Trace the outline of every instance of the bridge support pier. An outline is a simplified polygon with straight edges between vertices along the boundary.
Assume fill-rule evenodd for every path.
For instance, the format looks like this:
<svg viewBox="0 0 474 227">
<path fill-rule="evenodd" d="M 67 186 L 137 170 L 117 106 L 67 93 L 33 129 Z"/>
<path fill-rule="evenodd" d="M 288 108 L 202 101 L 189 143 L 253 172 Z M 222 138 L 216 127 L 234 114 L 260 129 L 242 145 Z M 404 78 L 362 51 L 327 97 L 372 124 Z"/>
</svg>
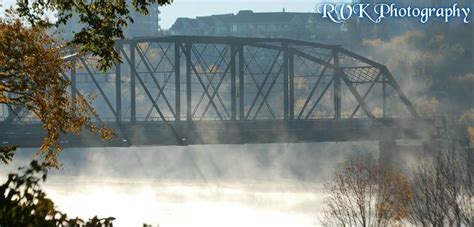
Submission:
<svg viewBox="0 0 474 227">
<path fill-rule="evenodd" d="M 386 168 L 390 168 L 403 171 L 407 171 L 417 163 L 421 158 L 429 156 L 433 156 L 441 151 L 441 144 L 439 140 L 379 140 L 379 162 L 380 166 Z"/>
<path fill-rule="evenodd" d="M 396 141 L 394 140 L 380 140 L 379 143 L 379 165 L 384 168 L 399 168 L 401 160 L 400 157 L 400 153 L 401 153 Z"/>
</svg>

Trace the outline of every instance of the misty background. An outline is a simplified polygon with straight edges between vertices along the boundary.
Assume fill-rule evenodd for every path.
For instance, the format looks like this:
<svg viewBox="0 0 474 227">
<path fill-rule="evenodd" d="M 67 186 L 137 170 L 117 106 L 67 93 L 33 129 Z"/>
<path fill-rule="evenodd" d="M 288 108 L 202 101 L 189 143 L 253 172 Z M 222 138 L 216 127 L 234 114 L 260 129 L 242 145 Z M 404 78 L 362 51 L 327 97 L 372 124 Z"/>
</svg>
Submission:
<svg viewBox="0 0 474 227">
<path fill-rule="evenodd" d="M 366 142 L 279 144 L 225 145 L 179 147 L 141 147 L 119 148 L 67 149 L 59 155 L 64 168 L 52 171 L 45 186 L 46 191 L 60 209 L 72 216 L 89 217 L 95 215 L 116 217 L 117 226 L 138 226 L 145 222 L 162 226 L 271 226 L 316 226 L 319 222 L 318 214 L 322 209 L 322 185 L 329 179 L 334 168 L 346 156 L 355 152 L 368 152 L 378 157 L 378 142 Z M 472 24 L 451 23 L 447 24 L 434 23 L 421 26 L 415 22 L 404 21 L 405 25 L 389 24 L 369 28 L 377 31 L 369 37 L 357 36 L 366 32 L 353 28 L 348 31 L 357 33 L 347 48 L 386 65 L 390 70 L 420 113 L 444 113 L 451 122 L 456 122 L 463 113 L 474 107 L 473 92 L 474 88 Z M 205 1 L 179 0 L 168 6 L 160 8 L 160 25 L 163 30 L 170 29 L 178 17 L 192 18 L 216 14 L 237 13 L 244 9 L 260 12 L 314 12 L 318 1 L 301 0 L 293 1 L 231 1 L 209 0 Z M 0 166 L 0 176 L 4 177 L 19 166 L 26 166 L 34 155 L 35 149 L 22 149 L 17 152 L 13 163 L 8 166 Z M 3 1 L 4 6 L 10 5 L 14 0 Z"/>
</svg>

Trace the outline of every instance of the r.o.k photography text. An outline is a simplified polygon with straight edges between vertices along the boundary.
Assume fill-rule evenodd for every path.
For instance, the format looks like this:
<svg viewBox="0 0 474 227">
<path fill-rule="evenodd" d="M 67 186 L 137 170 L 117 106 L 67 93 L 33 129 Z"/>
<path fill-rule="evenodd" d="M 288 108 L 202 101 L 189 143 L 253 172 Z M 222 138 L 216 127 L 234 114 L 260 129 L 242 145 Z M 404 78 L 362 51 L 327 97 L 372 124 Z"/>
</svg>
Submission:
<svg viewBox="0 0 474 227">
<path fill-rule="evenodd" d="M 456 3 L 450 6 L 442 7 L 425 7 L 403 6 L 399 6 L 395 3 L 389 4 L 369 4 L 365 3 L 349 4 L 345 3 L 341 4 L 325 3 L 318 6 L 318 11 L 322 16 L 322 17 L 330 20 L 335 23 L 341 23 L 348 20 L 353 17 L 356 17 L 361 19 L 366 18 L 375 23 L 379 23 L 388 18 L 413 18 L 417 19 L 424 24 L 435 18 L 439 18 L 446 23 L 458 19 L 467 24 L 471 22 L 470 16 L 471 9 L 468 7 L 463 7 Z"/>
</svg>

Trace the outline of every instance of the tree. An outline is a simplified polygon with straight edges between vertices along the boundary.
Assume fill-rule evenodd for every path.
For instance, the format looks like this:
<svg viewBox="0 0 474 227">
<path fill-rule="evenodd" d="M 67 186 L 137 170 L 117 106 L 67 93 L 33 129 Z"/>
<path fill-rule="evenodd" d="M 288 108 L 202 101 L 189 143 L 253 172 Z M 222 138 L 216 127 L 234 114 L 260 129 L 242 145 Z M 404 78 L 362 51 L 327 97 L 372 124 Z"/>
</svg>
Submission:
<svg viewBox="0 0 474 227">
<path fill-rule="evenodd" d="M 0 21 L 0 103 L 8 106 L 12 111 L 18 107 L 24 108 L 34 114 L 42 123 L 43 128 L 48 132 L 40 149 L 45 156 L 46 161 L 53 166 L 58 166 L 57 155 L 62 148 L 57 140 L 62 133 L 72 133 L 79 134 L 84 127 L 105 139 L 110 139 L 113 135 L 113 131 L 104 127 L 98 127 L 91 122 L 95 114 L 88 106 L 88 101 L 80 95 L 76 100 L 72 100 L 67 91 L 70 81 L 62 75 L 68 67 L 67 63 L 62 60 L 60 49 L 56 40 L 48 35 L 44 27 L 27 27 L 17 19 L 6 20 Z M 0 157 L 4 163 L 12 159 L 12 151 L 17 147 L 5 147 L 0 150 Z"/>
<path fill-rule="evenodd" d="M 90 53 L 100 59 L 98 67 L 104 70 L 121 61 L 119 54 L 115 49 L 115 39 L 124 37 L 122 28 L 127 26 L 129 22 L 133 23 L 133 19 L 130 15 L 130 10 L 126 0 L 99 0 L 95 1 L 77 0 L 63 1 L 65 0 L 19 0 L 17 3 L 17 9 L 20 17 L 25 19 L 34 27 L 51 27 L 66 24 L 69 19 L 75 14 L 79 16 L 79 22 L 85 25 L 83 29 L 75 35 L 70 44 L 76 45 L 84 53 Z M 165 5 L 170 4 L 173 0 L 132 0 L 132 7 L 137 11 L 145 15 L 149 13 L 147 7 L 151 4 L 156 4 Z M 51 22 L 47 17 L 47 12 L 56 12 L 57 18 L 55 22 Z"/>
<path fill-rule="evenodd" d="M 10 146 L 6 147 L 0 147 L 0 159 L 4 164 L 8 164 L 13 158 L 14 152 L 15 151 L 17 147 L 15 146 Z"/>
<path fill-rule="evenodd" d="M 0 27 L 0 97 L 0 104 L 7 104 L 13 112 L 13 106 L 19 106 L 25 108 L 41 120 L 47 135 L 41 148 L 48 162 L 53 166 L 58 166 L 57 153 L 62 149 L 57 141 L 60 134 L 70 132 L 78 134 L 84 127 L 95 133 L 99 133 L 104 138 L 108 139 L 113 136 L 113 132 L 105 128 L 97 128 L 91 121 L 91 117 L 96 114 L 88 106 L 88 100 L 81 96 L 76 100 L 71 100 L 66 93 L 70 81 L 60 75 L 69 67 L 61 58 L 59 42 L 46 33 L 47 29 L 64 24 L 75 14 L 79 16 L 79 22 L 85 25 L 83 29 L 75 35 L 73 40 L 63 46 L 71 45 L 79 49 L 80 53 L 90 53 L 99 59 L 98 64 L 99 69 L 105 70 L 121 60 L 119 55 L 115 49 L 115 39 L 124 37 L 122 28 L 127 26 L 129 22 L 133 22 L 128 5 L 125 0 L 109 0 L 89 1 L 75 0 L 71 1 L 53 0 L 18 0 L 15 13 L 29 24 L 22 24 L 20 20 L 2 19 Z M 148 14 L 147 7 L 151 4 L 167 5 L 173 0 L 132 0 L 133 8 L 143 14 Z M 17 147 L 0 147 L 0 159 L 6 163 L 12 159 L 13 152 Z M 46 17 L 49 12 L 55 12 L 57 17 L 54 23 Z"/>
<path fill-rule="evenodd" d="M 423 160 L 420 165 L 414 169 L 414 199 L 410 206 L 410 216 L 413 223 L 417 225 L 430 226 L 473 226 L 474 203 L 473 174 L 474 170 L 473 166 L 474 160 L 473 152 L 466 149 L 457 150 L 453 147 L 440 153 L 430 160 Z"/>
<path fill-rule="evenodd" d="M 469 149 L 474 149 L 474 108 L 468 110 L 462 114 L 459 120 L 459 125 L 462 131 L 463 131 L 460 136 L 462 139 L 461 143 L 467 147 Z"/>
<path fill-rule="evenodd" d="M 55 209 L 53 201 L 47 198 L 45 193 L 42 191 L 40 183 L 45 181 L 47 177 L 47 165 L 40 164 L 36 161 L 32 161 L 29 168 L 23 169 L 23 173 L 19 173 L 9 174 L 7 181 L 2 185 L 0 185 L 0 226 L 54 226 L 72 226 L 105 227 L 112 226 L 113 217 L 105 218 L 101 219 L 97 217 L 94 217 L 88 221 L 77 218 L 72 219 L 68 218 L 66 214 Z"/>
<path fill-rule="evenodd" d="M 408 215 L 408 205 L 412 198 L 412 194 L 409 181 L 404 175 L 396 171 L 387 169 L 383 169 L 379 167 L 371 156 L 367 154 L 359 154 L 348 158 L 342 165 L 337 167 L 335 175 L 332 181 L 325 185 L 327 196 L 325 203 L 327 207 L 324 213 L 324 221 L 327 225 L 334 226 L 385 226 L 398 223 L 404 220 Z"/>
</svg>

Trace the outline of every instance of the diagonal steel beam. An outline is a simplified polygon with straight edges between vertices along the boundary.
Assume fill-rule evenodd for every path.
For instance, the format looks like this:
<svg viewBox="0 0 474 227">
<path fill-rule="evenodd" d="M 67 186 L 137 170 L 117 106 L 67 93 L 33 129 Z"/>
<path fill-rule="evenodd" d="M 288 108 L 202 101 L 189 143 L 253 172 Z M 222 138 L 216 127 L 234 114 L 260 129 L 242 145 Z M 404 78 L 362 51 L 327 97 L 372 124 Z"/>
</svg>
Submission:
<svg viewBox="0 0 474 227">
<path fill-rule="evenodd" d="M 135 67 L 131 67 L 132 72 L 136 74 L 136 78 L 140 80 L 139 81 L 143 87 L 148 97 L 153 101 L 153 97 L 151 94 L 143 81 L 136 71 L 136 69 Z M 152 104 L 155 108 L 159 114 L 162 121 L 167 122 L 166 118 L 165 117 L 160 109 L 156 103 L 152 102 Z M 131 62 L 128 56 L 123 52 L 125 58 L 128 63 L 131 64 Z"/>
<path fill-rule="evenodd" d="M 385 66 L 381 64 L 367 58 L 340 47 L 335 47 L 335 48 L 338 52 L 351 57 L 365 63 L 374 67 L 380 68 L 384 68 Z"/>
<path fill-rule="evenodd" d="M 218 72 L 216 70 L 214 73 L 213 71 L 210 80 L 206 72 L 206 77 L 209 82 L 204 89 L 208 91 L 209 91 L 209 89 L 212 85 L 213 91 L 216 89 L 213 85 L 213 82 Z M 222 55 L 225 55 L 227 52 L 228 51 L 226 47 L 223 52 L 225 52 L 222 54 L 219 50 L 219 56 L 214 65 L 218 64 L 217 65 L 218 69 L 221 65 L 223 61 L 224 63 L 225 57 Z M 193 116 L 195 115 L 205 96 L 205 95 L 204 91 L 201 95 L 197 105 L 195 107 L 193 112 Z M 228 114 L 226 110 L 222 100 L 218 94 L 219 98 L 218 96 L 221 105 L 223 106 L 225 112 Z M 204 60 L 204 63 L 208 69 L 209 70 L 210 70 L 209 67 L 202 57 L 201 58 L 203 62 Z M 199 62 L 199 63 L 203 63 L 201 60 L 197 59 L 198 62 L 196 64 Z"/>
<path fill-rule="evenodd" d="M 378 81 L 382 73 L 381 71 L 380 71 L 375 79 L 371 84 L 370 86 L 365 93 L 362 98 L 362 99 L 364 102 L 366 98 L 374 86 Z M 360 108 L 360 104 L 358 104 L 354 111 L 352 113 L 350 117 L 352 119 L 355 115 L 359 109 Z"/>
<path fill-rule="evenodd" d="M 279 70 L 275 77 L 270 85 L 270 86 L 265 95 L 264 98 L 260 104 L 253 118 L 253 120 L 255 120 L 264 104 L 264 101 L 266 101 L 269 95 L 273 88 L 273 87 L 278 79 L 279 75 L 282 74 L 283 69 L 284 71 L 284 66 L 282 65 Z"/>
<path fill-rule="evenodd" d="M 147 47 L 144 52 L 146 54 L 147 54 L 149 50 L 151 45 L 149 45 L 151 44 L 147 45 Z M 140 60 L 136 63 L 137 67 L 136 65 L 137 69 L 141 64 L 142 60 Z M 140 45 L 136 45 L 140 48 L 142 48 L 138 46 Z"/>
<path fill-rule="evenodd" d="M 388 80 L 389 84 L 392 86 L 399 96 L 400 98 L 407 108 L 412 115 L 414 117 L 419 118 L 419 116 L 417 112 L 414 108 L 413 106 L 396 81 L 393 76 L 387 68 L 385 65 L 384 67 L 380 69 L 383 70 L 384 74 Z"/>
<path fill-rule="evenodd" d="M 208 45 L 207 45 L 200 52 L 195 49 L 192 50 L 196 58 L 196 61 L 197 62 L 193 63 L 195 67 L 198 63 L 199 64 L 203 67 L 207 68 L 207 71 L 211 72 L 211 69 L 209 65 L 203 58 L 202 56 L 205 50 L 207 49 Z M 206 71 L 206 73 L 203 73 L 209 83 L 203 88 L 209 91 L 210 86 L 214 89 L 215 89 L 213 82 L 217 74 L 217 72 L 212 73 L 211 77 L 210 79 L 208 75 Z M 196 105 L 194 110 L 193 112 L 193 116 L 194 116 L 202 102 L 205 96 L 205 92 L 203 92 L 199 100 L 198 105 Z M 216 64 L 219 66 L 221 65 L 225 58 L 223 57 L 221 52 L 219 52 L 220 57 L 217 58 L 213 65 L 215 66 Z M 223 107 L 226 113 L 228 114 L 223 103 L 223 101 L 220 96 L 218 96 L 218 100 Z M 227 52 L 227 49 L 223 51 Z"/>
<path fill-rule="evenodd" d="M 343 81 L 344 81 L 346 85 L 354 96 L 369 118 L 373 119 L 377 119 L 376 118 L 371 112 L 365 102 L 360 95 L 356 89 L 353 85 L 351 81 L 347 78 L 347 75 L 342 71 L 344 70 L 339 70 L 339 72 L 338 73 L 342 76 L 340 76 Z"/>
<path fill-rule="evenodd" d="M 7 105 L 9 109 L 7 118 L 3 121 L 9 123 L 14 121 L 15 119 L 15 118 L 19 117 L 18 114 L 19 112 L 23 111 L 24 107 L 24 105 L 16 105 L 14 109 L 9 105 L 7 103 Z"/>
<path fill-rule="evenodd" d="M 196 68 L 194 64 L 190 64 L 190 66 L 192 70 L 196 75 L 196 77 L 203 88 L 206 86 L 202 80 L 199 75 L 200 75 Z M 217 107 L 212 99 L 210 98 L 211 96 L 208 92 L 207 90 L 204 90 L 205 93 L 210 100 L 211 103 L 213 107 L 216 111 L 216 112 L 221 120 L 223 120 L 223 119 Z M 188 54 L 190 55 L 186 57 L 189 59 L 191 58 L 191 52 L 187 51 L 185 53 L 187 56 Z M 191 47 L 192 49 L 192 46 Z"/>
<path fill-rule="evenodd" d="M 301 119 L 301 117 L 306 109 L 306 108 L 314 94 L 322 79 L 323 77 L 324 79 L 324 75 L 328 67 L 326 66 L 325 65 L 321 73 L 321 74 L 317 80 L 310 93 L 310 94 L 306 100 L 303 106 L 303 107 L 300 112 L 297 119 Z M 326 60 L 329 62 L 333 57 L 333 55 L 332 55 L 328 57 L 330 58 Z"/>
<path fill-rule="evenodd" d="M 95 112 L 93 108 L 90 106 L 89 102 L 86 102 L 85 104 L 89 111 L 93 113 Z M 76 88 L 75 92 L 76 96 L 83 97 L 84 97 L 82 93 L 78 90 Z M 102 123 L 102 121 L 99 115 L 98 114 L 94 114 L 95 119 L 96 118 L 98 122 Z M 67 76 L 63 73 L 61 73 L 64 79 L 68 80 Z"/>
<path fill-rule="evenodd" d="M 226 75 L 230 69 L 231 65 L 229 64 L 225 70 L 217 85 L 215 91 L 214 89 L 213 93 L 211 97 L 212 99 L 218 94 L 218 90 L 220 87 Z M 210 102 L 208 102 L 200 118 L 201 121 L 207 112 L 210 106 Z"/>
<path fill-rule="evenodd" d="M 183 144 L 181 137 L 176 130 L 166 119 L 166 118 L 158 106 L 155 102 L 152 102 L 153 107 L 154 106 L 163 122 L 165 123 L 165 125 L 169 127 L 173 134 L 176 138 L 178 144 Z M 153 97 L 148 89 L 142 79 L 138 74 L 135 67 L 130 67 L 132 71 L 136 74 L 136 78 L 137 78 L 139 82 L 142 86 L 146 94 L 150 100 L 153 100 Z M 125 53 L 123 50 L 122 51 L 127 62 L 130 64 L 131 62 L 129 58 Z"/>
<path fill-rule="evenodd" d="M 165 95 L 164 92 L 159 83 L 156 79 L 150 67 L 146 61 L 144 60 L 144 65 L 146 66 L 147 70 L 150 75 L 152 79 L 156 85 L 165 102 L 170 110 L 173 116 L 176 117 L 176 115 L 173 109 L 173 108 L 168 100 Z M 137 48 L 137 51 L 141 59 L 142 58 L 143 60 L 145 58 L 141 52 L 141 50 Z M 156 104 L 153 98 L 153 96 L 150 101 Z M 139 76 L 138 73 L 137 76 Z M 136 69 L 135 70 L 136 72 Z"/>
<path fill-rule="evenodd" d="M 335 65 L 329 63 L 323 60 L 306 53 L 303 52 L 299 50 L 293 48 L 292 51 L 294 54 L 312 61 L 316 62 L 329 68 L 334 70 L 336 69 Z"/>
<path fill-rule="evenodd" d="M 251 69 L 249 64 L 243 58 L 243 64 L 247 70 L 248 71 L 253 83 L 254 83 L 257 88 L 257 97 L 260 96 L 261 96 L 263 99 L 264 95 L 256 79 L 254 74 Z M 277 118 L 276 117 L 271 107 L 267 101 L 265 99 L 265 103 L 269 111 L 273 118 Z M 263 72 L 264 70 L 258 63 L 257 65 Z M 253 58 L 254 60 L 255 53 L 253 56 Z M 250 60 L 251 62 L 252 60 L 252 59 Z M 263 83 L 262 86 L 264 85 Z M 271 65 L 271 62 L 270 63 Z"/>
<path fill-rule="evenodd" d="M 332 77 L 317 99 L 316 101 L 310 109 L 307 114 L 305 118 L 306 121 L 317 106 L 326 93 L 329 88 L 332 84 L 333 80 L 334 82 L 334 77 Z"/>
<path fill-rule="evenodd" d="M 214 68 L 217 63 L 219 67 L 224 61 L 228 64 L 225 60 L 225 56 L 224 55 L 228 52 L 229 48 L 226 46 L 223 51 L 219 51 L 216 47 L 216 45 L 212 45 L 217 51 L 219 54 L 219 56 L 213 64 Z M 199 53 L 195 50 L 194 50 L 197 61 L 196 64 L 199 62 L 201 64 L 205 65 L 209 72 L 211 72 L 211 68 L 209 64 L 206 62 L 202 56 L 204 52 L 199 52 Z M 207 87 L 205 89 L 209 90 L 209 84 L 210 86 L 214 90 L 216 89 L 213 83 L 214 80 L 218 72 L 214 72 L 210 79 L 208 73 L 204 73 L 207 80 L 209 82 Z M 218 101 L 219 101 L 224 111 L 228 117 L 230 117 L 229 113 L 226 108 L 224 103 L 223 100 L 219 94 L 217 94 Z M 200 97 L 202 97 L 200 101 L 202 101 L 203 96 Z"/>
<path fill-rule="evenodd" d="M 161 46 L 159 42 L 158 45 L 158 46 L 163 53 L 164 57 L 168 60 L 168 62 L 171 66 L 173 68 L 175 67 L 172 60 L 169 58 L 168 54 L 167 54 L 172 44 L 173 43 L 169 43 L 168 47 L 167 47 L 165 51 Z M 156 71 L 158 69 L 159 65 L 158 65 L 153 69 Z"/>
<path fill-rule="evenodd" d="M 81 56 L 80 58 L 79 58 L 91 79 L 92 79 L 94 84 L 95 84 L 105 101 L 109 108 L 117 119 L 118 116 L 116 112 L 108 98 L 98 82 L 97 81 L 93 75 L 92 71 L 91 70 L 85 61 Z"/>
<path fill-rule="evenodd" d="M 145 67 L 148 67 L 145 64 L 147 64 L 151 65 L 151 68 L 153 68 L 152 72 L 156 72 L 156 70 L 161 64 L 164 60 L 166 58 L 160 58 L 156 67 L 157 68 L 153 67 L 153 66 L 152 62 L 146 56 L 146 52 L 144 52 L 140 46 L 141 45 L 135 45 L 136 49 L 139 51 L 141 51 L 144 57 L 139 59 L 140 60 L 138 64 L 137 63 L 136 68 L 140 68 L 139 67 L 142 61 L 144 62 Z M 151 46 L 150 44 L 149 46 Z M 165 53 L 164 55 L 166 55 Z"/>
<path fill-rule="evenodd" d="M 166 87 L 168 83 L 171 78 L 171 74 L 174 72 L 169 72 L 167 76 L 163 85 L 162 84 L 162 89 L 166 89 L 164 88 Z M 145 121 L 147 121 L 153 111 L 153 105 L 149 110 L 145 118 Z M 158 102 L 161 96 L 161 93 L 158 93 L 154 101 L 157 102 Z"/>
<path fill-rule="evenodd" d="M 270 66 L 272 62 L 270 61 L 268 61 L 268 63 L 263 69 L 261 65 L 257 63 L 259 61 L 256 58 L 257 53 L 259 53 L 258 49 L 262 49 L 257 47 L 257 49 L 253 54 L 251 54 L 250 60 L 247 61 L 250 63 L 253 61 L 255 62 L 257 67 L 263 72 L 265 72 L 265 71 L 268 67 L 269 66 Z M 250 70 L 250 69 L 249 65 L 251 64 L 246 64 L 248 69 Z M 248 46 L 247 48 L 243 48 L 245 49 L 249 50 Z"/>
<path fill-rule="evenodd" d="M 282 51 L 279 51 L 277 55 L 274 59 L 269 70 L 264 79 L 264 80 L 261 85 L 258 89 L 258 92 L 262 92 L 262 88 L 263 89 L 266 82 L 271 74 L 276 63 L 277 62 L 280 55 Z M 246 118 L 247 120 L 250 114 L 253 109 L 254 105 L 255 105 L 258 98 L 258 94 L 254 99 L 250 107 L 248 112 L 247 113 Z M 266 100 L 265 98 L 262 100 Z"/>
</svg>

